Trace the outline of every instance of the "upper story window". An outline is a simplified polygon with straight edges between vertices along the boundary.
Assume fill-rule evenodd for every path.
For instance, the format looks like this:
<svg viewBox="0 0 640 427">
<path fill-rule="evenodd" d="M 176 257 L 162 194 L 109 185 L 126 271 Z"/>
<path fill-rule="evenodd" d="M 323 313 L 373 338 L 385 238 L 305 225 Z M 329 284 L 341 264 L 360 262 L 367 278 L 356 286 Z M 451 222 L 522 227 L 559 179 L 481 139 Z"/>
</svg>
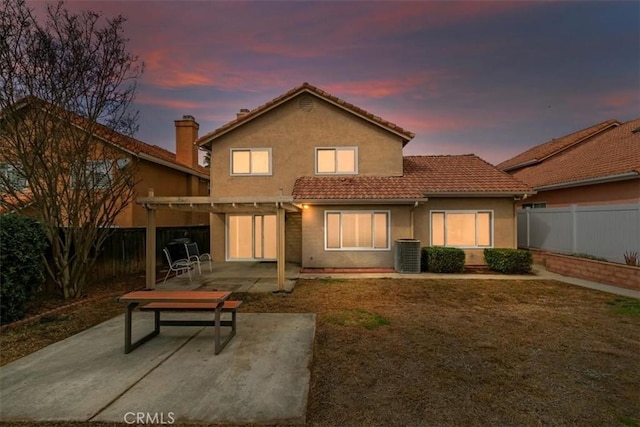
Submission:
<svg viewBox="0 0 640 427">
<path fill-rule="evenodd" d="M 248 149 L 231 149 L 231 175 L 272 175 L 272 155 L 271 148 L 250 148 Z"/>
<path fill-rule="evenodd" d="M 84 171 L 80 171 L 80 174 L 73 175 L 71 182 L 73 188 L 96 189 L 103 189 L 108 188 L 111 184 L 112 177 L 111 176 L 113 165 L 112 161 L 87 161 L 85 164 Z"/>
<path fill-rule="evenodd" d="M 491 247 L 493 244 L 493 211 L 431 211 L 431 246 L 442 246 L 472 248 L 479 247 Z"/>
<path fill-rule="evenodd" d="M 357 147 L 320 147 L 316 149 L 316 174 L 358 174 L 358 151 Z"/>
<path fill-rule="evenodd" d="M 0 188 L 4 188 L 7 187 L 15 191 L 23 190 L 27 188 L 27 181 L 23 174 L 16 166 L 8 164 L 0 164 L 0 174 L 3 176 L 0 179 Z"/>
</svg>

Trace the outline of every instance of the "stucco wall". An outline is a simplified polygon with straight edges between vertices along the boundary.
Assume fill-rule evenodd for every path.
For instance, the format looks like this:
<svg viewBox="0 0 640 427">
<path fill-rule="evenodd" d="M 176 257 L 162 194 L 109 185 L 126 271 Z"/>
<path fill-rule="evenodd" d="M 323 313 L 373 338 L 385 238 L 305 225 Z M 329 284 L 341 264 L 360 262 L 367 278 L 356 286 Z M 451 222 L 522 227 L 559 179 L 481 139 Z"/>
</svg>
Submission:
<svg viewBox="0 0 640 427">
<path fill-rule="evenodd" d="M 427 202 L 414 209 L 414 205 L 370 205 L 356 206 L 310 205 L 309 209 L 303 211 L 302 248 L 302 267 L 315 268 L 329 267 L 340 268 L 357 268 L 375 267 L 390 268 L 394 267 L 393 248 L 395 240 L 405 238 L 414 238 L 420 240 L 422 246 L 430 246 L 430 210 L 493 210 L 493 230 L 494 247 L 516 248 L 515 233 L 514 202 L 512 198 L 431 198 Z M 325 210 L 389 210 L 391 226 L 391 246 L 389 251 L 324 251 L 324 214 Z M 483 251 L 482 249 L 464 249 L 468 265 L 485 265 Z M 411 213 L 413 209 L 413 237 L 411 233 Z"/>
<path fill-rule="evenodd" d="M 545 191 L 541 191 L 537 194 L 529 197 L 523 201 L 519 202 L 519 206 L 525 203 L 538 203 L 545 202 L 548 207 L 560 207 L 574 205 L 620 204 L 640 202 L 640 179 L 632 179 L 623 181 L 592 185 Z"/>
<path fill-rule="evenodd" d="M 312 96 L 315 105 L 311 111 L 303 111 L 299 106 L 300 97 L 312 97 L 307 94 L 303 94 L 258 117 L 214 141 L 212 145 L 212 197 L 269 196 L 290 195 L 296 179 L 301 176 L 313 176 L 315 172 L 315 147 L 358 146 L 358 175 L 398 176 L 402 174 L 402 142 L 400 137 L 392 134 L 321 99 Z M 259 148 L 269 146 L 272 150 L 272 176 L 230 176 L 230 148 Z"/>
<path fill-rule="evenodd" d="M 146 197 L 150 188 L 154 189 L 154 196 L 208 196 L 208 182 L 192 175 L 147 161 L 141 160 L 138 164 L 138 172 L 136 177 L 139 182 L 134 186 L 138 197 Z M 200 213 L 181 210 L 168 210 L 162 209 L 156 211 L 156 226 L 161 227 L 167 226 L 196 225 L 206 224 L 209 222 L 208 213 Z M 131 227 L 146 226 L 147 222 L 146 209 L 135 202 L 128 210 L 128 214 L 118 219 L 118 225 L 122 227 Z M 128 225 L 124 223 L 130 221 Z"/>
<path fill-rule="evenodd" d="M 312 268 L 332 267 L 336 268 L 373 267 L 393 268 L 394 264 L 393 251 L 393 242 L 397 239 L 410 237 L 410 205 L 376 205 L 350 206 L 332 205 L 328 206 L 312 205 L 308 209 L 303 211 L 302 220 L 302 266 Z M 324 214 L 326 210 L 358 210 L 369 211 L 373 210 L 390 211 L 390 250 L 340 250 L 324 251 Z"/>
<path fill-rule="evenodd" d="M 515 201 L 509 197 L 502 198 L 430 198 L 424 205 L 420 205 L 415 211 L 414 232 L 414 238 L 421 240 L 423 246 L 430 246 L 430 211 L 435 210 L 493 210 L 493 247 L 500 248 L 516 248 L 515 210 Z M 483 249 L 464 249 L 466 256 L 466 265 L 485 265 Z"/>
</svg>

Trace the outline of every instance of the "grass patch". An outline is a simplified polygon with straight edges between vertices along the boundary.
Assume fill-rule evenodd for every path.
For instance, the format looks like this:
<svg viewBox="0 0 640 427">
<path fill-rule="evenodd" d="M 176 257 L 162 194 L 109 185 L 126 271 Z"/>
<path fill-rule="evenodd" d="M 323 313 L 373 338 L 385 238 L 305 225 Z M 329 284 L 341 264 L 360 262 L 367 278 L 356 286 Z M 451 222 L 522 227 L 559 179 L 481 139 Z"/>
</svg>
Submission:
<svg viewBox="0 0 640 427">
<path fill-rule="evenodd" d="M 621 416 L 620 415 L 619 420 L 623 425 L 631 427 L 640 427 L 640 421 L 637 419 L 632 417 L 626 416 Z"/>
<path fill-rule="evenodd" d="M 619 298 L 615 298 L 607 303 L 612 306 L 612 311 L 614 314 L 623 316 L 640 317 L 640 300 L 632 298 Z"/>
<path fill-rule="evenodd" d="M 640 301 L 573 286 L 550 280 L 469 280 L 363 279 L 299 280 L 293 292 L 286 294 L 234 294 L 232 298 L 246 301 L 240 308 L 239 323 L 245 313 L 315 313 L 317 318 L 307 409 L 306 426 L 413 426 L 422 425 L 447 426 L 522 425 L 639 426 L 640 341 L 637 337 L 640 326 Z M 110 297 L 45 315 L 55 321 L 35 322 L 3 331 L 0 335 L 0 362 L 4 364 L 124 312 L 124 307 Z M 100 423 L 41 422 L 5 422 L 9 427 L 107 426 Z M 105 283 L 105 293 L 114 293 L 114 283 Z"/>
<path fill-rule="evenodd" d="M 364 327 L 365 329 L 372 330 L 382 326 L 386 326 L 392 324 L 389 320 L 377 313 L 370 312 L 362 309 L 353 309 L 349 310 L 344 310 L 330 314 L 325 317 L 326 322 L 345 327 Z"/>
</svg>

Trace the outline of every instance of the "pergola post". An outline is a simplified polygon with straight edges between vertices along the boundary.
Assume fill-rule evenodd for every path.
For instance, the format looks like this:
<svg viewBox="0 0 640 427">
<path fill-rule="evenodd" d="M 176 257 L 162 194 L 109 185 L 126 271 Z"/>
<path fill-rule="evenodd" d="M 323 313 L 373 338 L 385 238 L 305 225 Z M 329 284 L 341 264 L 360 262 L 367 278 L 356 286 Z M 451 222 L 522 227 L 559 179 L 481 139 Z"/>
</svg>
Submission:
<svg viewBox="0 0 640 427">
<path fill-rule="evenodd" d="M 147 215 L 146 246 L 146 289 L 154 289 L 156 281 L 156 223 L 155 210 L 146 205 Z"/>
<path fill-rule="evenodd" d="M 277 222 L 277 272 L 278 290 L 279 292 L 284 291 L 285 275 L 285 267 L 286 263 L 285 256 L 285 211 L 283 207 L 279 205 L 276 212 Z"/>
</svg>

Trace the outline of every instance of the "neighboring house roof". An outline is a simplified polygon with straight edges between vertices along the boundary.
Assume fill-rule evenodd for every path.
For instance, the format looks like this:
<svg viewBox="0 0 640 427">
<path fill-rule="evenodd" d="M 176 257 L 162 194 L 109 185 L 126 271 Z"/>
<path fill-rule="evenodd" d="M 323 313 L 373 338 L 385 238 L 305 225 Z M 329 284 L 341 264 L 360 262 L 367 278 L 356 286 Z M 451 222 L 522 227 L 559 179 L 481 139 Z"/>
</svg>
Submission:
<svg viewBox="0 0 640 427">
<path fill-rule="evenodd" d="M 403 145 L 413 138 L 415 134 L 404 129 L 367 111 L 328 93 L 306 82 L 301 85 L 292 89 L 285 93 L 235 119 L 207 134 L 199 138 L 196 142 L 201 146 L 210 144 L 213 140 L 267 112 L 304 92 L 309 93 L 316 96 L 372 123 L 379 126 L 388 131 L 398 135 L 403 139 Z"/>
<path fill-rule="evenodd" d="M 609 128 L 577 143 L 568 148 L 537 163 L 517 169 L 513 169 L 509 172 L 516 178 L 526 183 L 535 189 L 550 189 L 607 182 L 640 177 L 640 118 Z"/>
<path fill-rule="evenodd" d="M 199 165 L 197 169 L 193 169 L 176 161 L 176 154 L 156 145 L 152 145 L 120 133 L 106 126 L 99 123 L 90 123 L 88 119 L 67 110 L 63 110 L 37 98 L 33 97 L 28 97 L 21 100 L 15 104 L 19 107 L 33 105 L 43 105 L 49 108 L 60 112 L 64 112 L 64 116 L 74 121 L 74 124 L 83 129 L 90 127 L 95 135 L 104 141 L 122 149 L 138 157 L 143 158 L 148 161 L 183 171 L 187 173 L 191 173 L 205 179 L 209 179 L 209 169 L 203 167 Z"/>
<path fill-rule="evenodd" d="M 106 126 L 99 124 L 94 129 L 94 133 L 99 137 L 137 156 L 149 161 L 197 175 L 205 179 L 209 179 L 209 169 L 198 165 L 196 170 L 176 161 L 176 154 L 156 145 L 151 145 L 131 137 L 121 134 Z"/>
<path fill-rule="evenodd" d="M 5 193 L 0 194 L 0 214 L 2 214 L 16 210 L 24 209 L 25 208 L 32 204 L 33 200 L 32 201 L 33 196 L 30 189 L 25 189 L 24 192 L 18 193 L 16 198 L 12 195 Z"/>
<path fill-rule="evenodd" d="M 525 184 L 496 168 L 473 154 L 467 155 L 421 156 L 408 156 L 403 159 L 404 176 L 390 177 L 369 176 L 339 177 L 302 177 L 297 179 L 293 191 L 293 198 L 299 200 L 369 200 L 384 199 L 388 200 L 417 199 L 432 196 L 479 196 L 532 194 L 531 189 Z"/>
<path fill-rule="evenodd" d="M 508 171 L 540 162 L 578 143 L 621 124 L 618 120 L 611 119 L 578 131 L 533 147 L 530 149 L 516 156 L 497 165 L 498 169 Z"/>
</svg>

